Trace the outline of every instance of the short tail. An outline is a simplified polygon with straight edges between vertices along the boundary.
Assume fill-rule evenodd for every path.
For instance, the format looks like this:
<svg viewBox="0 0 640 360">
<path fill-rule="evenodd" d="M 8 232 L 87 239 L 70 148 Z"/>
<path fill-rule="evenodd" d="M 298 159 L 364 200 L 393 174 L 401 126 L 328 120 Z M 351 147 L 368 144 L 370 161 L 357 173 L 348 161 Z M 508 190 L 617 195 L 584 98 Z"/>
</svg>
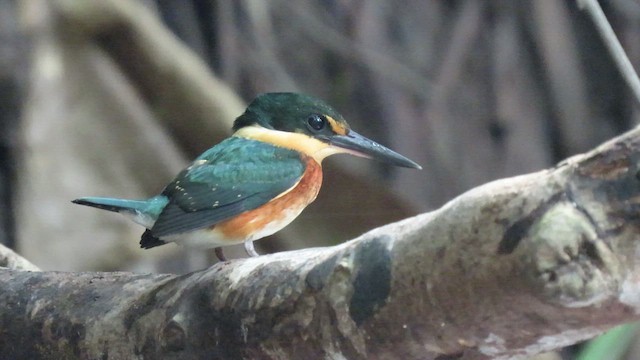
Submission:
<svg viewBox="0 0 640 360">
<path fill-rule="evenodd" d="M 133 213 L 138 212 L 143 212 L 149 207 L 149 201 L 145 200 L 129 200 L 112 198 L 94 197 L 84 197 L 72 201 L 73 203 L 97 208 L 114 212 L 128 211 Z"/>
<path fill-rule="evenodd" d="M 167 203 L 168 203 L 168 198 L 162 195 L 160 195 L 144 200 L 131 200 L 111 198 L 95 197 L 84 197 L 71 201 L 77 204 L 89 206 L 122 214 L 139 224 L 147 228 L 151 228 Z"/>
</svg>

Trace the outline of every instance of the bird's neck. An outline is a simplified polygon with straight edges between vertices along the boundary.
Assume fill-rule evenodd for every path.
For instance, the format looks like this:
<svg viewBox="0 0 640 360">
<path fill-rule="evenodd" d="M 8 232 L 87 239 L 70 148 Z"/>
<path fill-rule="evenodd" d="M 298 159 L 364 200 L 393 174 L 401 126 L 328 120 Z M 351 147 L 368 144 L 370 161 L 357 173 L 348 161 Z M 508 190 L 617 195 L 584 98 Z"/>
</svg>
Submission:
<svg viewBox="0 0 640 360">
<path fill-rule="evenodd" d="M 252 125 L 237 130 L 233 135 L 234 136 L 255 140 L 271 144 L 277 146 L 294 150 L 302 153 L 312 158 L 320 164 L 325 157 L 335 154 L 345 152 L 344 150 L 334 147 L 329 144 L 313 138 L 305 134 L 281 131 L 266 128 L 256 125 Z"/>
</svg>

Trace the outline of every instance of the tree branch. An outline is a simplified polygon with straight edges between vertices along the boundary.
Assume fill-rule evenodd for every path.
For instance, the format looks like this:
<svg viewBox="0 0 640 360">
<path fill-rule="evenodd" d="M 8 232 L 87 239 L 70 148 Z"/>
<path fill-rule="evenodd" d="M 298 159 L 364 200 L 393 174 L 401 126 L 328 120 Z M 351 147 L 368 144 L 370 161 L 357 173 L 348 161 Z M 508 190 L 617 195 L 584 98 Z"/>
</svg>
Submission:
<svg viewBox="0 0 640 360">
<path fill-rule="evenodd" d="M 55 0 L 53 8 L 61 17 L 64 30 L 94 42 L 109 55 L 149 104 L 163 125 L 170 130 L 181 146 L 191 154 L 200 154 L 203 144 L 209 146 L 213 140 L 226 137 L 233 121 L 244 109 L 244 103 L 232 89 L 208 70 L 206 64 L 173 35 L 143 4 L 133 1 L 111 0 L 96 2 L 80 2 L 72 0 Z"/>
<path fill-rule="evenodd" d="M 209 269 L 182 276 L 121 273 L 67 273 L 0 270 L 0 324 L 9 324 L 0 328 L 0 353 L 10 358 L 129 358 L 140 355 L 150 358 L 297 358 L 301 357 L 362 359 L 381 358 L 441 359 L 456 355 L 463 359 L 493 358 L 506 359 L 554 349 L 587 339 L 616 324 L 639 319 L 640 267 L 638 263 L 640 187 L 639 179 L 640 133 L 640 127 L 586 154 L 570 158 L 552 169 L 493 182 L 463 194 L 438 210 L 380 228 L 347 243 L 333 247 L 302 250 L 216 264 Z"/>
<path fill-rule="evenodd" d="M 624 49 L 615 34 L 613 30 L 597 0 L 577 0 L 579 7 L 586 11 L 592 19 L 608 50 L 627 84 L 634 95 L 636 101 L 640 104 L 640 80 Z"/>
<path fill-rule="evenodd" d="M 17 270 L 34 271 L 41 271 L 38 267 L 33 264 L 19 255 L 9 248 L 4 246 L 5 245 L 0 244 L 0 268 L 4 268 Z"/>
</svg>

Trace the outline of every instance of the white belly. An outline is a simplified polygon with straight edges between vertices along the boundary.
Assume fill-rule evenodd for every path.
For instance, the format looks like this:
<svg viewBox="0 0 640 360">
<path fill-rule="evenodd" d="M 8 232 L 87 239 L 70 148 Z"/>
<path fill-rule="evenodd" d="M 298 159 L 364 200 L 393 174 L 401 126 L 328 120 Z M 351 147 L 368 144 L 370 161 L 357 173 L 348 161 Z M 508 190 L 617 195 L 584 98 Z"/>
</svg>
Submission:
<svg viewBox="0 0 640 360">
<path fill-rule="evenodd" d="M 257 240 L 273 234 L 277 232 L 288 225 L 302 212 L 303 208 L 297 209 L 287 209 L 286 214 L 277 220 L 270 222 L 266 226 L 247 237 L 243 238 L 232 238 L 226 237 L 219 231 L 215 229 L 204 229 L 162 237 L 160 239 L 167 242 L 173 242 L 179 245 L 192 248 L 198 248 L 205 249 L 244 243 L 244 242 Z"/>
</svg>

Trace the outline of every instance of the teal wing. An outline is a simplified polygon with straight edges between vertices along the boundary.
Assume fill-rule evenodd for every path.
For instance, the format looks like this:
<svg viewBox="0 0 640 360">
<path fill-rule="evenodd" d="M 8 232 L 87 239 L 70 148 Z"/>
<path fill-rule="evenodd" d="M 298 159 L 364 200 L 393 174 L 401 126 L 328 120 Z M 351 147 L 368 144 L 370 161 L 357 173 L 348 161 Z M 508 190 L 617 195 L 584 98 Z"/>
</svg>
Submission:
<svg viewBox="0 0 640 360">
<path fill-rule="evenodd" d="M 297 152 L 258 141 L 236 137 L 232 137 L 222 142 L 199 157 L 192 166 L 181 172 L 172 183 L 165 188 L 162 194 L 169 198 L 169 202 L 165 207 L 150 231 L 153 236 L 158 237 L 181 233 L 208 227 L 246 211 L 254 209 L 266 203 L 292 187 L 299 181 L 305 170 L 305 164 Z"/>
</svg>

